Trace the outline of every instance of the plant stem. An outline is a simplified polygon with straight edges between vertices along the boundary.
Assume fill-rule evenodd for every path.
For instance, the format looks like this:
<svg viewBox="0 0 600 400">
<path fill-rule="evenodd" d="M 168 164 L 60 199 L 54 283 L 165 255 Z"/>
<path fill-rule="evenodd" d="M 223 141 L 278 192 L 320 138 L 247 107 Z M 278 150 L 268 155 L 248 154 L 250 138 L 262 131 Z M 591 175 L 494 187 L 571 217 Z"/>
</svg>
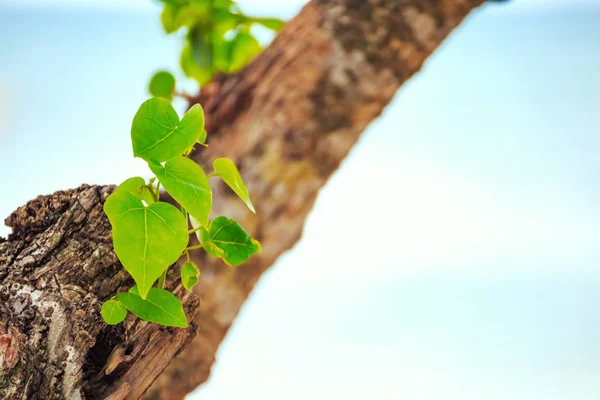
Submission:
<svg viewBox="0 0 600 400">
<path fill-rule="evenodd" d="M 164 289 L 165 282 L 168 269 L 161 274 L 159 278 L 157 287 L 161 289 Z"/>
<path fill-rule="evenodd" d="M 146 185 L 146 187 L 151 194 L 154 199 L 158 198 L 157 197 L 157 196 L 154 190 L 153 185 L 149 184 L 150 185 Z"/>
<path fill-rule="evenodd" d="M 175 95 L 173 96 L 179 97 L 185 100 L 190 101 L 194 100 L 194 98 L 193 96 L 188 94 L 184 92 L 176 92 L 172 94 Z"/>
<path fill-rule="evenodd" d="M 200 245 L 191 246 L 186 248 L 184 251 L 188 251 L 192 250 L 199 249 L 203 248 L 202 244 L 198 244 Z"/>
<path fill-rule="evenodd" d="M 181 211 L 186 221 L 186 225 L 188 221 L 188 214 L 186 209 L 181 206 Z"/>
<path fill-rule="evenodd" d="M 191 234 L 203 228 L 201 227 L 203 226 L 199 226 L 197 227 L 192 229 L 188 231 L 188 234 Z"/>
<path fill-rule="evenodd" d="M 207 176 L 207 178 L 210 178 L 220 176 L 215 172 L 216 173 L 212 173 Z"/>
<path fill-rule="evenodd" d="M 157 202 L 159 201 L 160 193 L 160 185 L 161 185 L 160 181 L 157 181 L 156 191 L 155 196 L 155 201 Z"/>
</svg>

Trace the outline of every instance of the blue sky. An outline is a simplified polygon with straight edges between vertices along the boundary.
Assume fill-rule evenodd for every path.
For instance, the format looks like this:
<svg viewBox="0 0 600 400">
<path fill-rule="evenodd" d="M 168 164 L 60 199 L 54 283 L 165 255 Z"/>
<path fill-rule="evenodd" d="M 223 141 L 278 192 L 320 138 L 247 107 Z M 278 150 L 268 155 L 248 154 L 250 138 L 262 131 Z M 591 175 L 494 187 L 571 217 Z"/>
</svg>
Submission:
<svg viewBox="0 0 600 400">
<path fill-rule="evenodd" d="M 514 1 L 509 5 L 485 7 L 458 29 L 370 128 L 318 198 L 302 239 L 261 281 L 220 352 L 211 382 L 198 392 L 198 398 L 228 399 L 242 396 L 267 399 L 342 398 L 500 400 L 597 400 L 600 396 L 600 318 L 597 312 L 600 295 L 598 240 L 600 236 L 600 135 L 600 9 L 597 1 Z M 60 3 L 0 0 L 0 167 L 6 174 L 0 212 L 3 216 L 36 195 L 88 183 L 116 183 L 136 174 L 147 174 L 145 166 L 132 158 L 128 134 L 132 116 L 146 96 L 146 80 L 158 67 L 176 70 L 179 41 L 161 34 L 156 7 L 139 2 L 100 5 L 96 2 Z M 301 2 L 257 2 L 247 6 L 291 16 Z"/>
</svg>

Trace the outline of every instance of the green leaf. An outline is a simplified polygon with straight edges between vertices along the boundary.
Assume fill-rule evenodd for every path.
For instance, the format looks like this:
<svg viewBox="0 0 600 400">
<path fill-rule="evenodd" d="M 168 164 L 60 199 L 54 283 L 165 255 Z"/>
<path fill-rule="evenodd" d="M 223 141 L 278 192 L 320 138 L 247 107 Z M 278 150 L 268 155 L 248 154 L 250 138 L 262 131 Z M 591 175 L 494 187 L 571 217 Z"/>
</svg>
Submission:
<svg viewBox="0 0 600 400">
<path fill-rule="evenodd" d="M 102 304 L 101 314 L 105 322 L 110 325 L 114 325 L 119 323 L 123 321 L 127 315 L 127 309 L 121 303 L 116 300 L 109 300 Z"/>
<path fill-rule="evenodd" d="M 251 211 L 255 214 L 255 210 L 250 200 L 248 191 L 242 180 L 241 176 L 235 164 L 230 160 L 226 158 L 220 158 L 215 160 L 213 164 L 215 171 L 223 180 L 246 204 Z"/>
<path fill-rule="evenodd" d="M 198 282 L 198 277 L 200 273 L 197 267 L 194 263 L 190 262 L 185 262 L 181 269 L 181 280 L 184 287 L 188 291 L 192 289 Z"/>
<path fill-rule="evenodd" d="M 206 130 L 204 129 L 200 136 L 199 140 L 198 138 L 198 143 L 203 144 L 206 142 L 207 134 Z"/>
<path fill-rule="evenodd" d="M 213 47 L 213 54 L 214 68 L 218 71 L 227 73 L 230 69 L 231 62 L 231 58 L 232 40 L 225 40 L 223 36 L 217 40 L 214 40 Z"/>
<path fill-rule="evenodd" d="M 117 295 L 120 302 L 130 311 L 140 318 L 147 321 L 169 326 L 184 328 L 188 326 L 187 320 L 181 302 L 169 291 L 157 288 L 151 288 L 147 294 L 146 300 L 141 297 L 136 285 L 127 292 L 122 292 Z"/>
<path fill-rule="evenodd" d="M 167 34 L 173 33 L 193 22 L 194 16 L 190 11 L 187 2 L 169 1 L 164 2 L 167 3 L 164 8 L 161 15 L 161 22 L 164 29 Z"/>
<path fill-rule="evenodd" d="M 262 51 L 262 48 L 257 40 L 251 34 L 241 32 L 237 35 L 233 41 L 231 49 L 231 62 L 229 68 L 229 73 L 234 73 L 238 72 L 242 69 L 257 55 Z"/>
<path fill-rule="evenodd" d="M 134 177 L 128 179 L 122 183 L 115 189 L 115 193 L 118 192 L 128 192 L 134 194 L 138 198 L 145 201 L 147 205 L 154 203 L 154 198 L 152 194 L 148 189 L 143 178 L 139 177 Z"/>
<path fill-rule="evenodd" d="M 254 254 L 260 253 L 261 249 L 259 242 L 254 239 L 236 222 L 228 218 L 222 216 L 213 220 L 208 231 L 204 230 L 200 231 L 201 240 L 203 247 L 210 256 L 222 258 L 228 265 L 236 266 L 241 264 Z"/>
<path fill-rule="evenodd" d="M 198 66 L 203 69 L 208 69 L 212 68 L 213 64 L 212 50 L 213 38 L 212 31 L 209 29 L 210 25 L 198 24 L 189 30 L 187 37 L 189 45 L 192 51 L 192 55 L 193 59 Z"/>
<path fill-rule="evenodd" d="M 173 33 L 182 27 L 182 25 L 179 17 L 179 13 L 180 9 L 176 5 L 170 4 L 166 4 L 161 14 L 161 22 L 164 29 L 167 34 Z"/>
<path fill-rule="evenodd" d="M 180 6 L 189 4 L 189 0 L 158 0 L 161 2 L 168 5 L 178 6 L 178 7 Z"/>
<path fill-rule="evenodd" d="M 181 155 L 166 162 L 164 166 L 153 161 L 149 162 L 149 166 L 167 191 L 174 199 L 186 209 L 188 213 L 198 220 L 203 226 L 207 226 L 212 205 L 212 192 L 206 175 L 200 166 L 191 160 Z"/>
<path fill-rule="evenodd" d="M 190 216 L 189 219 L 192 226 L 196 231 L 195 232 L 197 238 L 200 243 L 202 243 L 204 248 L 207 249 L 208 247 L 208 253 L 214 257 L 221 258 L 224 256 L 224 251 L 213 243 L 209 241 L 203 242 L 203 240 L 207 240 L 209 235 L 208 230 L 201 225 L 193 216 Z"/>
<path fill-rule="evenodd" d="M 151 286 L 168 267 L 177 261 L 188 243 L 188 234 L 187 223 L 180 211 L 169 203 L 157 202 L 153 203 L 146 207 L 139 198 L 128 192 L 122 191 L 117 191 L 108 197 L 104 205 L 104 210 L 113 226 L 113 243 L 116 254 L 124 267 L 131 275 L 139 287 L 141 296 L 145 298 Z"/>
<path fill-rule="evenodd" d="M 246 16 L 240 14 L 234 13 L 229 9 L 232 4 L 227 4 L 223 2 L 220 7 L 215 7 L 212 12 L 211 19 L 213 31 L 217 36 L 221 36 L 230 31 L 235 31 L 239 25 L 248 20 Z"/>
<path fill-rule="evenodd" d="M 202 240 L 201 231 L 206 231 L 206 228 L 197 220 L 191 215 L 189 215 L 189 220 L 192 227 L 195 231 L 196 232 L 194 232 L 199 242 L 202 243 Z"/>
<path fill-rule="evenodd" d="M 234 5 L 235 5 L 235 2 L 232 0 L 212 0 L 212 5 L 213 7 L 224 8 L 229 8 Z"/>
<path fill-rule="evenodd" d="M 174 76 L 170 73 L 166 71 L 158 71 L 151 79 L 149 85 L 149 91 L 152 96 L 164 98 L 170 101 L 172 100 L 175 90 L 176 82 Z"/>
<path fill-rule="evenodd" d="M 213 76 L 213 72 L 211 68 L 202 68 L 195 62 L 192 49 L 188 44 L 183 50 L 181 54 L 180 60 L 180 64 L 183 71 L 187 76 L 196 80 L 201 85 L 205 85 L 211 80 Z"/>
<path fill-rule="evenodd" d="M 147 161 L 154 160 L 161 162 L 166 161 L 182 154 L 196 143 L 204 130 L 204 114 L 201 106 L 197 104 L 190 108 L 180 121 L 176 112 L 167 100 L 159 98 L 152 98 L 143 103 L 133 119 L 131 133 L 134 155 Z"/>
<path fill-rule="evenodd" d="M 267 28 L 276 32 L 279 32 L 285 26 L 285 22 L 279 19 L 273 18 L 251 18 L 252 22 L 257 23 Z"/>
<path fill-rule="evenodd" d="M 207 251 L 207 253 L 213 257 L 218 258 L 222 258 L 220 259 L 226 260 L 226 256 L 224 250 L 216 245 L 216 244 L 210 241 L 207 242 L 203 244 L 203 248 Z M 207 232 L 204 232 L 200 231 L 199 234 L 201 235 Z M 233 265 L 230 262 L 226 261 L 229 265 Z"/>
</svg>

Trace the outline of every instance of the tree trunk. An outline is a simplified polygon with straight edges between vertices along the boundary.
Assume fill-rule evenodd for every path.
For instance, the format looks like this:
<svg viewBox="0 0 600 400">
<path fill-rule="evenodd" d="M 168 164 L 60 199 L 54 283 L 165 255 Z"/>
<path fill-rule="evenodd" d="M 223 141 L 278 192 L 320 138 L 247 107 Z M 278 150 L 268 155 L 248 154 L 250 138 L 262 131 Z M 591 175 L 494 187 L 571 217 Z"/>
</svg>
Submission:
<svg viewBox="0 0 600 400">
<path fill-rule="evenodd" d="M 207 379 L 219 345 L 260 275 L 301 237 L 304 221 L 319 191 L 371 121 L 378 117 L 402 83 L 412 76 L 445 37 L 481 0 L 313 0 L 282 32 L 271 46 L 239 75 L 218 78 L 206 87 L 198 99 L 205 108 L 210 147 L 196 152 L 192 158 L 208 170 L 213 159 L 226 155 L 237 162 L 258 211 L 254 216 L 222 185 L 214 186 L 214 215 L 226 215 L 240 221 L 247 230 L 262 243 L 263 252 L 241 267 L 232 268 L 204 257 L 202 253 L 193 254 L 202 274 L 193 295 L 186 295 L 172 278 L 169 285 L 182 297 L 188 318 L 195 316 L 188 330 L 165 328 L 129 317 L 125 324 L 108 328 L 99 316 L 101 302 L 133 284 L 112 251 L 110 226 L 102 211 L 102 203 L 113 187 L 86 186 L 33 200 L 6 219 L 14 233 L 0 245 L 0 398 L 14 399 L 90 399 L 95 398 L 138 399 L 158 376 L 146 398 L 180 399 Z M 186 351 L 176 358 L 161 376 L 164 367 L 186 347 Z"/>
<path fill-rule="evenodd" d="M 107 328 L 100 316 L 101 303 L 120 290 L 126 290 L 134 284 L 120 264 L 112 248 L 111 227 L 103 212 L 103 202 L 115 187 L 84 186 L 76 189 L 38 197 L 8 217 L 5 223 L 14 230 L 8 241 L 0 242 L 0 398 L 7 399 L 100 399 L 112 394 L 111 399 L 139 398 L 166 366 L 196 335 L 197 328 L 194 323 L 187 329 L 167 329 L 140 320 L 130 315 L 124 324 Z M 192 317 L 199 304 L 197 296 L 188 295 L 183 300 L 188 316 Z M 170 287 L 182 295 L 181 288 Z"/>
</svg>

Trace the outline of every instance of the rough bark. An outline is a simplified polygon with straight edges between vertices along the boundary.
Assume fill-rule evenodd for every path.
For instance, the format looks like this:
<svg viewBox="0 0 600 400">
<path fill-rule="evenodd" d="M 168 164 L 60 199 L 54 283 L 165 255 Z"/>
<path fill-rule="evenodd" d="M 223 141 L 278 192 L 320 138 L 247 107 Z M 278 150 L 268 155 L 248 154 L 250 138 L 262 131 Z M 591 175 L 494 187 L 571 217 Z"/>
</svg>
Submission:
<svg viewBox="0 0 600 400">
<path fill-rule="evenodd" d="M 0 398 L 7 399 L 98 399 L 111 395 L 111 399 L 139 398 L 177 353 L 190 343 L 197 332 L 193 323 L 188 329 L 167 329 L 141 321 L 131 316 L 120 326 L 106 327 L 100 316 L 100 304 L 115 294 L 132 286 L 132 281 L 122 267 L 112 249 L 111 227 L 102 209 L 104 200 L 115 188 L 84 185 L 76 189 L 38 197 L 13 213 L 4 222 L 13 229 L 12 235 L 0 244 Z M 197 296 L 189 295 L 183 298 L 188 315 L 192 316 L 199 304 Z M 179 294 L 182 288 L 171 286 Z"/>
<path fill-rule="evenodd" d="M 199 325 L 199 336 L 167 369 L 149 392 L 149 399 L 180 399 L 208 379 L 217 349 L 246 299 L 263 272 L 284 252 L 292 247 L 301 236 L 305 218 L 313 206 L 318 191 L 337 168 L 370 122 L 377 118 L 401 85 L 419 70 L 428 56 L 481 0 L 314 0 L 291 21 L 268 49 L 239 75 L 217 80 L 198 99 L 205 107 L 211 146 L 196 153 L 193 158 L 202 166 L 209 169 L 213 158 L 226 156 L 236 161 L 254 199 L 258 214 L 254 215 L 222 185 L 215 187 L 215 215 L 227 215 L 240 221 L 262 243 L 263 253 L 234 270 L 200 255 L 195 256 L 203 274 L 195 293 L 203 300 L 194 321 Z"/>
<path fill-rule="evenodd" d="M 171 286 L 183 299 L 188 316 L 195 321 L 187 330 L 167 329 L 129 317 L 125 324 L 108 328 L 99 316 L 101 302 L 132 284 L 112 251 L 110 226 L 102 211 L 102 203 L 113 187 L 86 186 L 33 200 L 6 219 L 13 232 L 6 242 L 0 239 L 0 398 L 44 399 L 139 398 L 166 366 L 188 344 L 187 350 L 172 362 L 148 393 L 147 398 L 180 399 L 207 379 L 219 345 L 261 274 L 300 238 L 305 219 L 319 191 L 370 122 L 378 116 L 402 83 L 419 70 L 427 57 L 480 0 L 313 0 L 284 30 L 273 44 L 239 75 L 220 78 L 204 89 L 199 101 L 205 106 L 210 147 L 194 153 L 194 159 L 207 169 L 214 158 L 226 155 L 236 161 L 258 209 L 255 217 L 222 185 L 215 186 L 215 215 L 226 215 L 238 220 L 262 243 L 263 253 L 235 269 L 194 254 L 203 274 L 194 295 L 185 295 L 180 288 Z"/>
</svg>

